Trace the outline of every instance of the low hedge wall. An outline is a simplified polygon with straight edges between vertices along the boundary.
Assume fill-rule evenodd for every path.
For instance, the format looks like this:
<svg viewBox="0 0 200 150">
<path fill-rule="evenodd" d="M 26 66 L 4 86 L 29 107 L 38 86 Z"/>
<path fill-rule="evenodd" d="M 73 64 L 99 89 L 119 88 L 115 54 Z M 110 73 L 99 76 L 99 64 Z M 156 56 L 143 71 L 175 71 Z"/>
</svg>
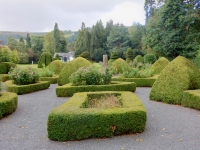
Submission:
<svg viewBox="0 0 200 150">
<path fill-rule="evenodd" d="M 9 92 L 2 92 L 2 95 L 0 97 L 0 118 L 4 117 L 4 116 L 13 112 L 17 109 L 18 102 L 18 98 L 17 94 Z"/>
<path fill-rule="evenodd" d="M 79 140 L 89 138 L 94 138 L 111 137 L 115 135 L 118 135 L 126 133 L 139 133 L 144 131 L 147 118 L 146 114 L 146 110 L 141 101 L 136 95 L 131 92 L 120 92 L 110 91 L 108 92 L 93 92 L 75 93 L 73 97 L 72 97 L 67 101 L 63 104 L 57 107 L 51 111 L 48 117 L 47 125 L 48 137 L 52 140 L 66 141 L 67 140 Z M 93 93 L 98 94 L 107 93 L 114 94 L 112 93 L 121 94 L 122 102 L 122 108 L 110 108 L 106 109 L 94 108 L 83 108 L 83 104 L 87 101 L 87 95 Z"/>
<path fill-rule="evenodd" d="M 58 83 L 58 76 L 54 76 L 52 77 L 40 77 L 40 81 L 49 81 L 51 83 L 49 84 L 54 84 Z"/>
<path fill-rule="evenodd" d="M 6 91 L 11 92 L 13 92 L 19 95 L 33 92 L 46 89 L 50 86 L 50 82 L 48 81 L 41 81 L 37 83 L 25 85 L 17 85 L 12 83 L 12 80 L 9 80 L 5 82 L 5 87 Z"/>
<path fill-rule="evenodd" d="M 2 78 L 2 82 L 4 82 L 8 80 L 9 80 L 9 75 L 7 74 L 0 74 L 0 75 Z"/>
<path fill-rule="evenodd" d="M 152 87 L 152 86 L 156 80 L 157 78 L 157 76 L 152 76 L 154 77 L 146 78 L 129 78 L 115 77 L 112 78 L 112 81 L 116 81 L 129 82 L 135 82 L 137 87 Z"/>
<path fill-rule="evenodd" d="M 56 87 L 56 95 L 59 97 L 69 97 L 73 96 L 74 93 L 80 92 L 84 92 L 99 91 L 130 91 L 134 92 L 136 89 L 136 84 L 133 82 L 119 82 L 113 81 L 111 84 L 107 85 L 88 85 L 74 86 L 70 83 L 65 85 Z"/>
<path fill-rule="evenodd" d="M 185 107 L 189 107 L 193 108 L 198 109 L 200 110 L 200 90 L 188 90 L 183 92 L 183 97 L 181 103 L 181 105 Z"/>
</svg>

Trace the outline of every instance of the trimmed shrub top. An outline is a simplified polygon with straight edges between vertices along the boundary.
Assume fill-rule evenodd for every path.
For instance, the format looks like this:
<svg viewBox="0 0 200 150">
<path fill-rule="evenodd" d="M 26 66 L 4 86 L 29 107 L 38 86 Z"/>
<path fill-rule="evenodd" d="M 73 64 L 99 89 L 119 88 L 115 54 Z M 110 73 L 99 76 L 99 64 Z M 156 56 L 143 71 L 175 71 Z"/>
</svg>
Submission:
<svg viewBox="0 0 200 150">
<path fill-rule="evenodd" d="M 182 95 L 184 90 L 189 90 L 196 89 L 200 88 L 200 72 L 198 68 L 191 62 L 187 59 L 181 56 L 179 56 L 176 58 L 165 67 L 158 78 L 154 84 L 150 93 L 150 99 L 153 100 L 162 101 L 167 103 L 176 104 L 181 104 Z"/>
<path fill-rule="evenodd" d="M 81 57 L 78 57 L 76 58 L 72 61 L 67 63 L 60 73 L 59 75 L 58 82 L 59 85 L 63 85 L 66 84 L 70 82 L 69 79 L 70 75 L 75 72 L 81 67 L 85 68 L 93 64 L 87 60 L 86 59 Z"/>
<path fill-rule="evenodd" d="M 153 64 L 157 59 L 155 55 L 151 54 L 146 54 L 144 57 L 144 61 L 145 65 L 146 63 Z"/>
<path fill-rule="evenodd" d="M 133 54 L 133 50 L 130 48 L 128 48 L 126 54 L 126 61 L 128 62 L 132 61 L 134 57 Z"/>
<path fill-rule="evenodd" d="M 118 59 L 114 61 L 111 65 L 111 69 L 114 74 L 123 73 L 123 70 L 130 71 L 131 69 L 131 68 L 127 62 L 120 58 L 118 58 Z"/>
<path fill-rule="evenodd" d="M 63 68 L 64 68 L 65 64 L 63 61 L 59 60 L 55 60 L 51 62 L 47 67 L 48 69 L 54 72 L 54 74 L 59 75 L 59 74 Z"/>
<path fill-rule="evenodd" d="M 1 63 L 0 64 L 0 74 L 6 74 L 7 73 L 7 69 L 5 64 Z"/>
<path fill-rule="evenodd" d="M 43 63 L 46 67 L 47 66 L 52 62 L 53 58 L 52 59 L 52 54 L 47 52 L 45 52 L 41 54 L 38 64 L 38 68 L 43 68 Z"/>
<path fill-rule="evenodd" d="M 11 68 L 15 68 L 16 66 L 17 65 L 11 62 L 3 62 L 1 63 L 6 65 L 6 75 L 10 70 Z"/>
<path fill-rule="evenodd" d="M 81 53 L 80 57 L 82 57 L 88 60 L 90 57 L 90 53 L 87 51 L 85 51 Z"/>
<path fill-rule="evenodd" d="M 144 60 L 142 56 L 141 55 L 137 55 L 134 59 L 134 61 L 136 64 L 140 62 L 143 63 Z"/>
<path fill-rule="evenodd" d="M 170 63 L 165 57 L 162 57 L 158 59 L 151 67 L 151 69 L 154 73 L 155 74 L 160 74 L 165 67 Z"/>
</svg>

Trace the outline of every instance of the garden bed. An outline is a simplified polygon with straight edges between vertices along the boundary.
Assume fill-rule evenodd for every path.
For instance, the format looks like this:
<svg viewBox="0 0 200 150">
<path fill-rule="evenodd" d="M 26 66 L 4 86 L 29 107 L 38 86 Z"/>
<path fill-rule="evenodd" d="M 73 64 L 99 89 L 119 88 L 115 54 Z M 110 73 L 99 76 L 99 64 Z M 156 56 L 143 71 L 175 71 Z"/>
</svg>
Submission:
<svg viewBox="0 0 200 150">
<path fill-rule="evenodd" d="M 135 82 L 137 87 L 152 87 L 152 86 L 156 80 L 158 76 L 159 75 L 148 78 L 129 78 L 115 77 L 112 78 L 112 81 L 116 81 L 129 82 Z"/>
<path fill-rule="evenodd" d="M 17 109 L 18 102 L 18 98 L 17 94 L 9 92 L 3 92 L 1 96 L 0 97 L 0 118 L 4 117 L 4 116 L 13 112 Z"/>
<path fill-rule="evenodd" d="M 129 91 L 134 92 L 136 89 L 136 84 L 133 82 L 120 82 L 114 81 L 110 84 L 106 85 L 88 85 L 74 86 L 70 83 L 65 85 L 56 87 L 56 95 L 59 97 L 69 97 L 73 96 L 74 93 L 80 92 L 84 92 L 101 91 Z"/>
<path fill-rule="evenodd" d="M 58 81 L 58 76 L 54 76 L 52 77 L 40 77 L 40 81 L 49 81 L 51 85 L 52 84 L 56 84 Z"/>
<path fill-rule="evenodd" d="M 115 135 L 130 133 L 139 133 L 144 131 L 146 122 L 146 110 L 141 101 L 136 95 L 131 92 L 124 92 L 108 91 L 106 92 L 89 92 L 77 93 L 67 101 L 63 104 L 57 107 L 51 111 L 48 117 L 47 129 L 48 133 L 48 137 L 53 140 L 65 141 L 68 140 L 79 140 L 88 138 L 111 137 Z M 104 109 L 100 108 L 88 108 L 88 97 L 96 97 L 101 96 L 106 94 L 110 94 L 117 95 L 121 97 L 121 107 L 117 107 Z"/>
<path fill-rule="evenodd" d="M 41 81 L 33 84 L 23 85 L 17 85 L 12 83 L 12 80 L 7 81 L 5 83 L 5 87 L 6 91 L 11 92 L 13 92 L 19 95 L 23 94 L 30 93 L 37 91 L 46 89 L 50 86 L 50 82 L 48 81 Z"/>
</svg>

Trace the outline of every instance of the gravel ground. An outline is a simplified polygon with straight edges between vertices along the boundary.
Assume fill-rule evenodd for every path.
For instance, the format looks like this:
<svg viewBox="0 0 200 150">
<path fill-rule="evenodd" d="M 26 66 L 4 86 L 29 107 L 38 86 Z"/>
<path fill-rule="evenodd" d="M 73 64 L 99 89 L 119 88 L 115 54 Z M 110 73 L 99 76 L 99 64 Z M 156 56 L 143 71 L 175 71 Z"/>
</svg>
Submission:
<svg viewBox="0 0 200 150">
<path fill-rule="evenodd" d="M 124 135 L 111 138 L 99 139 L 90 139 L 79 141 L 65 141 L 67 142 L 52 141 L 47 138 L 47 118 L 50 111 L 55 107 L 61 104 L 67 100 L 67 98 L 60 98 L 56 97 L 55 90 L 56 85 L 51 85 L 49 89 L 29 94 L 19 96 L 18 101 L 18 108 L 14 113 L 1 119 L 0 122 L 0 150 L 62 150 L 66 149 L 71 150 L 131 150 L 140 150 L 200 150 L 200 111 L 188 108 L 185 108 L 180 106 L 164 104 L 159 102 L 150 101 L 148 97 L 150 92 L 151 88 L 137 88 L 136 93 L 143 102 L 147 110 L 147 118 L 146 130 L 141 134 Z"/>
</svg>

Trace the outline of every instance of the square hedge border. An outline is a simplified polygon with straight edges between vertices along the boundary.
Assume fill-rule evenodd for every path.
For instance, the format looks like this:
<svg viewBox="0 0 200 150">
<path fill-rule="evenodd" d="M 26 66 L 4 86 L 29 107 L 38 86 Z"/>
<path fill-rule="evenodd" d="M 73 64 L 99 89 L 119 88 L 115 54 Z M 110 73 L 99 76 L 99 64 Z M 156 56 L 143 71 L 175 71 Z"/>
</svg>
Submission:
<svg viewBox="0 0 200 150">
<path fill-rule="evenodd" d="M 144 131 L 146 123 L 147 118 L 146 114 L 146 110 L 142 102 L 136 95 L 131 92 L 118 91 L 108 91 L 104 92 L 91 92 L 75 93 L 73 97 L 72 97 L 67 101 L 63 104 L 53 109 L 49 114 L 47 124 L 48 138 L 52 140 L 64 141 L 69 140 L 78 140 L 90 138 L 94 138 L 111 137 L 115 135 L 130 133 L 140 133 Z M 110 108 L 106 109 L 94 108 L 82 108 L 87 99 L 87 94 L 107 94 L 105 93 L 114 94 L 121 94 L 122 100 L 122 108 Z"/>
<path fill-rule="evenodd" d="M 69 97 L 73 96 L 74 93 L 81 92 L 85 92 L 102 91 L 130 91 L 134 92 L 136 89 L 136 84 L 133 82 L 120 82 L 114 81 L 110 83 L 112 84 L 104 85 L 89 85 L 73 86 L 71 83 L 56 87 L 56 95 L 59 97 Z"/>
<path fill-rule="evenodd" d="M 18 97 L 16 93 L 6 92 L 2 92 L 2 95 L 0 97 L 0 119 L 6 115 L 9 114 L 13 112 L 17 109 L 18 101 Z"/>
<path fill-rule="evenodd" d="M 188 90 L 183 92 L 183 97 L 181 103 L 182 106 L 187 107 L 194 108 L 200 110 L 200 90 Z"/>
<path fill-rule="evenodd" d="M 40 81 L 36 83 L 32 84 L 24 85 L 19 85 L 13 84 L 12 80 L 9 80 L 5 82 L 5 87 L 6 91 L 11 92 L 13 92 L 19 95 L 25 94 L 27 93 L 31 93 L 36 91 L 43 90 L 49 88 L 50 84 L 50 82 L 48 81 Z"/>
<path fill-rule="evenodd" d="M 54 76 L 52 77 L 40 77 L 40 81 L 49 81 L 51 85 L 52 84 L 57 84 L 58 82 L 58 76 Z"/>
<path fill-rule="evenodd" d="M 7 74 L 0 74 L 1 78 L 2 78 L 2 82 L 4 82 L 8 80 L 9 80 L 9 75 Z"/>
<path fill-rule="evenodd" d="M 146 78 L 129 78 L 115 77 L 112 78 L 112 81 L 116 81 L 127 82 L 135 82 L 137 87 L 152 87 L 157 78 L 157 76 L 152 76 L 154 77 Z"/>
</svg>

